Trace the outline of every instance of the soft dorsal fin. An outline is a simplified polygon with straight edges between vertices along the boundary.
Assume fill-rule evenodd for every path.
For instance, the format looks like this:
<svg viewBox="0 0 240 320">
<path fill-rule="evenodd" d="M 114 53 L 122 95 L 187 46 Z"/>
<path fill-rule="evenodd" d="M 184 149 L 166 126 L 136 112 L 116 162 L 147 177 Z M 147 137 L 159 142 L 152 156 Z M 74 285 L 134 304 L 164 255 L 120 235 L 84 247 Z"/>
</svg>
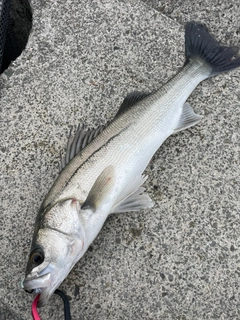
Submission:
<svg viewBox="0 0 240 320">
<path fill-rule="evenodd" d="M 70 131 L 68 140 L 67 144 L 66 153 L 65 157 L 61 157 L 61 159 L 59 163 L 59 167 L 60 171 L 69 163 L 71 159 L 87 146 L 103 129 L 103 125 L 95 129 L 90 129 L 86 130 L 84 126 L 85 125 L 79 125 L 76 132 L 75 136 L 72 136 L 72 128 Z"/>
<path fill-rule="evenodd" d="M 136 91 L 127 95 L 123 101 L 116 115 L 117 116 L 123 113 L 127 110 L 133 106 L 138 102 L 142 100 L 146 97 L 150 95 L 152 93 L 140 92 Z"/>
</svg>

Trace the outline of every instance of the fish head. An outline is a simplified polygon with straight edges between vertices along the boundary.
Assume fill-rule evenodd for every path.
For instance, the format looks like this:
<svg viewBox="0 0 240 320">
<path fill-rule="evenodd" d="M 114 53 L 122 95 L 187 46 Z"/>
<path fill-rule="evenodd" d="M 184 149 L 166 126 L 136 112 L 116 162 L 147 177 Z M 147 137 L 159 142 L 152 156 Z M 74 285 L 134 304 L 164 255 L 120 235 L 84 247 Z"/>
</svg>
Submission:
<svg viewBox="0 0 240 320">
<path fill-rule="evenodd" d="M 31 251 L 29 256 L 23 287 L 28 292 L 40 293 L 40 298 L 38 302 L 38 307 L 45 305 L 55 290 L 66 277 L 74 265 L 82 256 L 86 250 L 84 244 L 84 231 L 79 216 L 81 209 L 80 203 L 75 199 L 70 199 L 56 204 L 45 214 L 40 217 L 36 224 L 36 228 L 34 234 Z"/>
</svg>

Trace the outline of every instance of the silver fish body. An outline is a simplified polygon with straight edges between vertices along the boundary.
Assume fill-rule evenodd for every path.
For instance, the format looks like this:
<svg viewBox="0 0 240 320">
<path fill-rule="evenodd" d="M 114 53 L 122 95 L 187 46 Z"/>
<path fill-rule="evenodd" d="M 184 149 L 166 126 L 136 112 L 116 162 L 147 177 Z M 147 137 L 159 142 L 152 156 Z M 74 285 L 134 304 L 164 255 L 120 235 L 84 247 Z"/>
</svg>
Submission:
<svg viewBox="0 0 240 320">
<path fill-rule="evenodd" d="M 117 198 L 120 190 L 124 188 L 134 178 L 141 175 L 155 152 L 168 137 L 176 131 L 183 109 L 184 103 L 199 82 L 207 77 L 208 73 L 202 73 L 206 69 L 200 63 L 197 66 L 195 62 L 188 65 L 174 78 L 154 94 L 148 96 L 144 99 L 118 117 L 79 154 L 75 156 L 67 166 L 60 174 L 57 180 L 44 201 L 43 207 L 47 206 L 68 198 L 75 198 L 82 202 L 85 200 L 92 186 L 96 179 L 107 166 L 113 165 L 116 170 L 118 189 L 115 196 Z M 195 122 L 200 121 L 201 116 L 195 114 Z M 181 92 L 181 94 L 176 95 L 176 92 Z"/>
<path fill-rule="evenodd" d="M 189 104 L 185 102 L 196 86 L 203 80 L 218 73 L 230 70 L 240 66 L 240 58 L 233 59 L 236 52 L 233 48 L 220 47 L 204 26 L 193 22 L 186 25 L 186 52 L 187 62 L 183 69 L 172 79 L 156 92 L 152 94 L 144 95 L 137 93 L 126 98 L 115 119 L 99 134 L 93 139 L 89 136 L 90 142 L 79 153 L 78 140 L 82 134 L 80 130 L 74 146 L 70 147 L 68 158 L 74 157 L 65 166 L 44 200 L 37 217 L 30 256 L 23 285 L 26 290 L 41 291 L 39 306 L 44 305 L 54 291 L 64 279 L 76 262 L 80 259 L 99 232 L 109 214 L 116 212 L 134 211 L 151 207 L 153 203 L 144 190 L 142 185 L 146 178 L 142 174 L 155 152 L 169 136 L 196 124 L 201 120 L 202 116 L 195 114 Z"/>
</svg>

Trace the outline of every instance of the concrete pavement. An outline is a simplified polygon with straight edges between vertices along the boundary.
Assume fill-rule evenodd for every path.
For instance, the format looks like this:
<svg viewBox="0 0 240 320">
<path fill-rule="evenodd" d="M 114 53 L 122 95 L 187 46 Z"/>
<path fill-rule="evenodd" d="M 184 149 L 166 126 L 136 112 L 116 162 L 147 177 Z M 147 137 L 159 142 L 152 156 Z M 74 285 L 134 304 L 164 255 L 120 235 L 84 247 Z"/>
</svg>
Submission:
<svg viewBox="0 0 240 320">
<path fill-rule="evenodd" d="M 168 5 L 155 1 L 88 1 L 82 2 L 74 0 L 52 2 L 32 0 L 34 13 L 33 28 L 26 50 L 0 78 L 1 92 L 0 103 L 1 119 L 0 154 L 1 158 L 0 213 L 1 220 L 0 283 L 0 319 L 30 320 L 32 296 L 20 289 L 21 278 L 24 274 L 36 215 L 41 202 L 57 175 L 59 155 L 65 148 L 70 127 L 83 123 L 90 127 L 94 127 L 113 118 L 126 94 L 134 90 L 149 91 L 156 89 L 179 70 L 184 62 L 184 22 L 192 19 L 206 23 L 217 39 L 226 45 L 240 45 L 239 34 L 239 5 L 234 2 L 226 4 L 205 1 L 194 7 L 189 0 L 177 5 L 170 1 Z M 60 287 L 71 299 L 72 319 L 161 319 L 193 320 L 218 319 L 239 319 L 240 247 L 239 155 L 240 81 L 239 70 L 212 78 L 199 85 L 189 100 L 195 111 L 205 116 L 199 125 L 169 138 L 153 158 L 146 171 L 149 177 L 146 183 L 147 192 L 155 202 L 155 208 L 137 213 L 112 215 L 106 222 L 101 232 L 88 251 Z M 63 319 L 62 301 L 53 295 L 48 306 L 41 310 L 41 319 Z"/>
</svg>

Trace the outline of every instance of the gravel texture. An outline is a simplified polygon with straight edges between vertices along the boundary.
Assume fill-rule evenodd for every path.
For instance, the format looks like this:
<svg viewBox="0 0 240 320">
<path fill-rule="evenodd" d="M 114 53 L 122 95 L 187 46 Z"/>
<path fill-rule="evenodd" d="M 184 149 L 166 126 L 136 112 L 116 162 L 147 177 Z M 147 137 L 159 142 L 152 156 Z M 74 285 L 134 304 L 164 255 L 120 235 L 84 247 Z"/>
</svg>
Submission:
<svg viewBox="0 0 240 320">
<path fill-rule="evenodd" d="M 26 50 L 0 78 L 1 91 L 0 96 L 1 127 L 0 146 L 1 167 L 0 202 L 1 231 L 0 272 L 0 319 L 30 320 L 32 296 L 20 289 L 20 282 L 24 274 L 36 215 L 41 202 L 58 174 L 59 153 L 64 151 L 70 126 L 76 127 L 80 121 L 90 127 L 95 127 L 113 118 L 126 94 L 134 90 L 153 91 L 175 74 L 184 63 L 184 23 L 192 19 L 206 23 L 218 40 L 226 45 L 240 45 L 239 28 L 239 4 L 232 0 L 228 4 L 213 0 L 194 5 L 189 1 L 127 1 L 88 0 L 83 3 L 77 0 L 41 1 L 32 0 L 33 28 Z M 112 215 L 107 221 L 99 235 L 87 252 L 60 287 L 71 298 L 72 320 L 123 319 L 167 319 L 186 320 L 239 319 L 240 247 L 239 197 L 240 189 L 239 135 L 240 101 L 239 69 L 230 73 L 209 79 L 198 86 L 189 99 L 196 112 L 202 114 L 204 118 L 199 125 L 169 138 L 154 156 L 146 171 L 149 177 L 146 183 L 147 192 L 155 202 L 155 208 L 137 213 Z M 63 319 L 62 301 L 54 295 L 48 305 L 40 310 L 41 319 Z"/>
</svg>

